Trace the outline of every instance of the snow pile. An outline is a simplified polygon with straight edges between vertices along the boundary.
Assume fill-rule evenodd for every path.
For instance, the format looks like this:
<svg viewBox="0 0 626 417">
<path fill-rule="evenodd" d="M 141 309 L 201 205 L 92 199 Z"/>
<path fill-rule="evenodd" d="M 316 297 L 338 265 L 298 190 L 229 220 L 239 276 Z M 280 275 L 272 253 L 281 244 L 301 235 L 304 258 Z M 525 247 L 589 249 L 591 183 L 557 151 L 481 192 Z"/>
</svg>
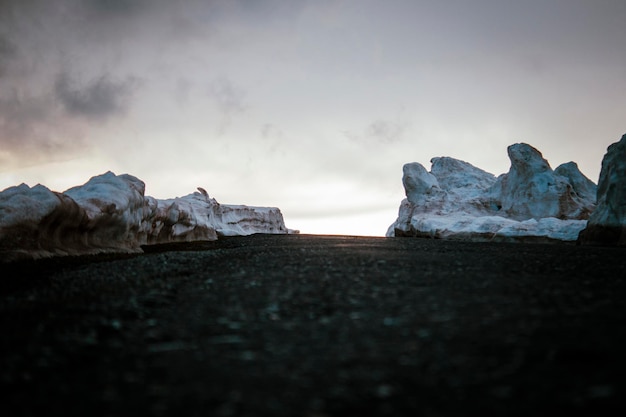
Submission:
<svg viewBox="0 0 626 417">
<path fill-rule="evenodd" d="M 142 223 L 142 231 L 146 236 L 144 240 L 147 244 L 151 244 L 175 241 L 216 240 L 218 236 L 243 236 L 258 233 L 283 234 L 296 232 L 286 228 L 283 219 L 282 214 L 278 208 L 220 204 L 214 199 L 209 197 L 208 193 L 202 188 L 198 186 L 198 191 L 188 195 L 171 199 L 159 200 L 147 196 L 149 211 L 144 217 Z"/>
<path fill-rule="evenodd" d="M 168 242 L 203 240 L 217 240 L 217 234 L 214 216 L 214 208 L 219 205 L 215 200 L 210 198 L 206 192 L 195 192 L 186 196 L 161 200 L 146 196 L 146 209 L 142 218 L 140 232 L 140 241 L 144 244 L 156 244 Z"/>
<path fill-rule="evenodd" d="M 280 209 L 273 207 L 253 207 L 241 205 L 221 205 L 203 189 L 183 197 L 161 200 L 145 195 L 145 183 L 136 177 L 126 174 L 118 176 L 111 172 L 93 177 L 84 185 L 71 188 L 63 193 L 55 192 L 42 185 L 31 187 L 24 184 L 8 188 L 0 193 L 0 259 L 6 261 L 54 256 L 112 252 L 141 252 L 142 245 L 195 240 L 216 240 L 219 235 L 229 236 L 259 233 L 285 234 L 292 232 L 286 228 Z"/>
<path fill-rule="evenodd" d="M 78 235 L 73 237 L 71 233 L 56 233 L 58 239 L 80 239 L 80 249 L 93 248 L 104 248 L 108 250 L 119 248 L 130 251 L 136 250 L 139 244 L 138 237 L 140 233 L 142 220 L 146 203 L 144 198 L 145 184 L 136 177 L 129 175 L 123 175 L 117 176 L 110 171 L 102 175 L 93 177 L 84 185 L 71 188 L 63 193 L 63 198 L 68 198 L 75 202 L 83 218 L 83 222 L 77 231 Z M 48 232 L 55 236 L 54 228 Z M 76 245 L 71 245 L 63 245 L 71 249 Z"/>
<path fill-rule="evenodd" d="M 619 141 L 609 146 L 603 158 L 597 192 L 597 207 L 590 217 L 586 228 L 580 233 L 578 243 L 585 245 L 605 245 L 626 246 L 626 133 Z"/>
<path fill-rule="evenodd" d="M 224 236 L 247 235 L 258 233 L 283 234 L 284 233 L 296 233 L 298 232 L 285 228 L 281 212 L 277 208 L 267 207 L 253 207 L 242 205 L 227 205 L 223 204 L 215 208 L 215 212 L 216 230 L 218 234 Z"/>
<path fill-rule="evenodd" d="M 580 231 L 585 227 L 587 219 L 595 207 L 596 185 L 582 174 L 574 162 L 564 164 L 553 170 L 538 150 L 527 144 L 519 143 L 507 147 L 511 166 L 509 172 L 498 177 L 473 166 L 469 163 L 448 157 L 432 158 L 430 173 L 416 161 L 403 166 L 403 183 L 407 198 L 401 202 L 398 218 L 388 229 L 387 237 L 409 236 L 454 239 L 519 241 L 542 240 L 575 241 Z"/>
</svg>

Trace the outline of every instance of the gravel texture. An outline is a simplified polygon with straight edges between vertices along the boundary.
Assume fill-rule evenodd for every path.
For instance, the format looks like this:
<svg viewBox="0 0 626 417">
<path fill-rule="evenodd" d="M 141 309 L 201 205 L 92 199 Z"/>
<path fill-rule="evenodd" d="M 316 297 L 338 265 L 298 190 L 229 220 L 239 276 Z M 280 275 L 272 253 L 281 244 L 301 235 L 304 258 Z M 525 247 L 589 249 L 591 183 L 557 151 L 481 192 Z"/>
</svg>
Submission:
<svg viewBox="0 0 626 417">
<path fill-rule="evenodd" d="M 489 416 L 626 415 L 626 253 L 623 248 L 583 247 L 569 244 L 476 243 L 409 238 L 380 238 L 297 235 L 256 235 L 203 242 L 145 247 L 146 254 L 73 257 L 3 264 L 0 291 L 1 414 L 5 416 L 352 416 Z"/>
</svg>

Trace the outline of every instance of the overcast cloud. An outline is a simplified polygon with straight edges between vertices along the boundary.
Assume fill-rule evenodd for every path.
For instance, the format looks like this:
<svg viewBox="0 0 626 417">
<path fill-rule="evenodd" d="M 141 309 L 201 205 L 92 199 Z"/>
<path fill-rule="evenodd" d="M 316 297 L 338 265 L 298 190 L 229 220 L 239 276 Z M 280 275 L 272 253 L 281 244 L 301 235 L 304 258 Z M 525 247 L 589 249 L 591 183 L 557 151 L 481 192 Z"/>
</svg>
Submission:
<svg viewBox="0 0 626 417">
<path fill-rule="evenodd" d="M 507 145 L 525 141 L 540 150 L 552 166 L 575 160 L 584 174 L 596 182 L 605 148 L 626 133 L 626 3 L 622 0 L 531 0 L 516 3 L 492 0 L 305 0 L 301 1 L 273 0 L 60 0 L 0 1 L 0 189 L 23 182 L 43 184 L 60 191 L 109 170 L 136 175 L 147 183 L 147 193 L 161 199 L 189 193 L 201 186 L 220 202 L 280 206 L 288 226 L 312 233 L 384 234 L 396 215 L 402 195 L 402 164 L 416 160 L 429 168 L 433 156 L 454 156 L 496 175 L 508 171 Z"/>
<path fill-rule="evenodd" d="M 131 79 L 120 81 L 113 80 L 107 75 L 101 75 L 85 85 L 78 85 L 67 73 L 61 73 L 55 81 L 55 96 L 61 103 L 68 114 L 72 116 L 83 117 L 91 121 L 105 121 L 111 117 L 120 116 L 125 113 L 135 82 Z"/>
</svg>

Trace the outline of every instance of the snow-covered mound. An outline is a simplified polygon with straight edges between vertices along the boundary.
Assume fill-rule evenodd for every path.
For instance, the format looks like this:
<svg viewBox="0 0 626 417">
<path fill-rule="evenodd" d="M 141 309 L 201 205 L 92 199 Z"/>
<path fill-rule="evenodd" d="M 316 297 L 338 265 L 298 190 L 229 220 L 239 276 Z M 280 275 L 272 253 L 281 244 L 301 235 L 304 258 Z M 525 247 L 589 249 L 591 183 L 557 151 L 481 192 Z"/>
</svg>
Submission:
<svg viewBox="0 0 626 417">
<path fill-rule="evenodd" d="M 118 175 L 109 172 L 92 178 L 82 186 L 74 187 L 62 193 L 52 191 L 42 185 L 30 186 L 23 184 L 0 191 L 0 260 L 7 261 L 61 255 L 72 255 L 107 252 L 141 252 L 142 245 L 195 240 L 216 240 L 219 235 L 247 235 L 257 233 L 285 234 L 291 231 L 286 228 L 280 209 L 273 207 L 253 207 L 241 205 L 221 205 L 203 189 L 183 197 L 161 200 L 145 195 L 145 183 L 132 175 Z"/>
<path fill-rule="evenodd" d="M 605 245 L 626 246 L 626 133 L 619 142 L 611 144 L 603 158 L 597 192 L 597 208 L 590 216 L 587 226 L 579 235 L 578 242 L 584 245 Z"/>
<path fill-rule="evenodd" d="M 574 162 L 564 164 L 553 170 L 537 149 L 525 143 L 518 143 L 507 147 L 511 166 L 510 171 L 497 177 L 466 162 L 448 157 L 432 158 L 430 173 L 416 161 L 403 166 L 403 183 L 407 197 L 401 203 L 397 220 L 387 230 L 387 237 L 407 236 L 475 240 L 503 240 L 520 241 L 541 240 L 576 241 L 579 232 L 586 226 L 586 220 L 595 207 L 596 185 L 582 174 Z"/>
</svg>

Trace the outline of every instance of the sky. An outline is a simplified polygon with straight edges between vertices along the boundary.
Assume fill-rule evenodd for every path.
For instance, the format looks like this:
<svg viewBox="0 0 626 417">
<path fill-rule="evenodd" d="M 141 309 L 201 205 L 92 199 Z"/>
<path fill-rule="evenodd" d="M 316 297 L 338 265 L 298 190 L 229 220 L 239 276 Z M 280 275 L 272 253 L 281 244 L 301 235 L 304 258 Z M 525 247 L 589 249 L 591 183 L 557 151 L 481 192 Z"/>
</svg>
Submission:
<svg viewBox="0 0 626 417">
<path fill-rule="evenodd" d="M 63 191 L 108 171 L 131 174 L 146 182 L 146 194 L 160 199 L 184 196 L 203 186 L 219 203 L 280 207 L 287 226 L 303 233 L 383 236 L 395 219 L 403 197 L 402 165 L 417 161 L 430 170 L 430 158 L 444 155 L 462 160 L 498 176 L 510 169 L 506 146 L 523 141 L 539 149 L 552 167 L 574 160 L 583 174 L 597 183 L 602 159 L 608 147 L 626 132 L 626 1 L 622 0 L 223 0 L 0 0 L 0 190 L 23 183 Z"/>
</svg>

